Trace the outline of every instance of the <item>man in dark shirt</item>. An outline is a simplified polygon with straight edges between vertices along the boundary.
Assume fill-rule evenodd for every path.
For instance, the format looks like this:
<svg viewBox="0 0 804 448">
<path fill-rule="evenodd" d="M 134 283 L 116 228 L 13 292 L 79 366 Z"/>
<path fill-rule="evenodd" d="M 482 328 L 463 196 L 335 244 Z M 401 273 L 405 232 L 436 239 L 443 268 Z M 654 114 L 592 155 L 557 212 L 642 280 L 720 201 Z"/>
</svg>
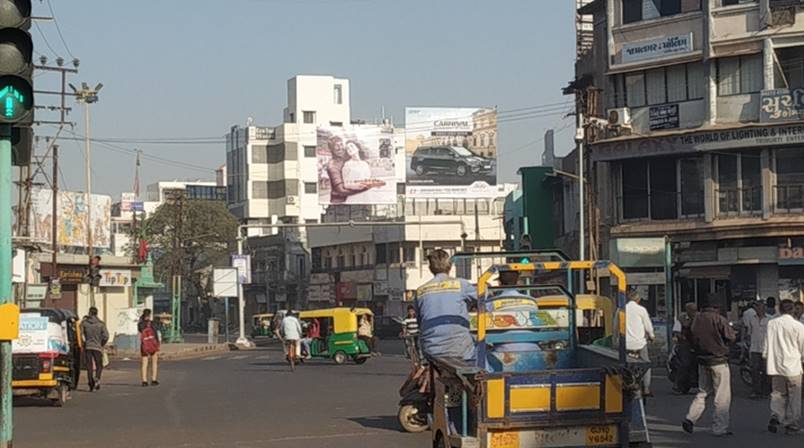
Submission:
<svg viewBox="0 0 804 448">
<path fill-rule="evenodd" d="M 730 373 L 728 361 L 729 349 L 729 344 L 735 341 L 735 335 L 726 318 L 721 315 L 715 297 L 711 296 L 701 312 L 697 314 L 692 324 L 690 333 L 699 364 L 699 391 L 691 405 L 682 426 L 687 433 L 693 433 L 694 424 L 698 421 L 705 410 L 707 396 L 714 395 L 713 435 L 720 437 L 731 435 L 729 427 L 731 396 Z"/>
<path fill-rule="evenodd" d="M 686 394 L 690 388 L 696 386 L 698 382 L 698 364 L 695 355 L 692 340 L 691 327 L 698 310 L 695 303 L 687 303 L 685 306 L 685 312 L 679 316 L 673 330 L 673 337 L 676 344 L 677 354 L 678 358 L 674 381 L 674 392 L 681 394 Z"/>
</svg>

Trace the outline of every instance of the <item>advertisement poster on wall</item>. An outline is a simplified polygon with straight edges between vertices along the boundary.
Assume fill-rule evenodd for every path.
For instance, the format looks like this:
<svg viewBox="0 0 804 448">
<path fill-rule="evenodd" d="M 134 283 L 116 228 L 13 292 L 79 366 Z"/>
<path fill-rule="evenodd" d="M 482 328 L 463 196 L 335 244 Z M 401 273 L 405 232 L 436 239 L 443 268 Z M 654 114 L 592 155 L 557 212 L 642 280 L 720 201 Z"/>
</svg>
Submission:
<svg viewBox="0 0 804 448">
<path fill-rule="evenodd" d="M 59 191 L 58 199 L 57 241 L 60 246 L 87 247 L 87 227 L 86 223 L 88 210 L 85 194 L 80 192 Z M 42 243 L 50 243 L 52 226 L 52 191 L 48 189 L 34 189 L 32 193 L 32 201 L 30 225 L 30 233 L 33 240 Z M 112 200 L 110 196 L 92 194 L 91 198 L 92 210 L 92 228 L 93 248 L 110 248 L 110 217 Z"/>
<path fill-rule="evenodd" d="M 469 185 L 476 182 L 484 182 L 490 185 L 496 184 L 497 130 L 497 112 L 495 108 L 448 108 L 426 107 L 405 107 L 405 129 L 406 175 L 408 185 Z"/>
<path fill-rule="evenodd" d="M 369 125 L 367 126 L 333 127 L 318 127 L 316 152 L 318 171 L 318 191 L 320 205 L 340 204 L 363 205 L 397 204 L 397 184 L 404 183 L 404 172 L 401 168 L 403 150 L 398 144 L 392 128 Z"/>
</svg>

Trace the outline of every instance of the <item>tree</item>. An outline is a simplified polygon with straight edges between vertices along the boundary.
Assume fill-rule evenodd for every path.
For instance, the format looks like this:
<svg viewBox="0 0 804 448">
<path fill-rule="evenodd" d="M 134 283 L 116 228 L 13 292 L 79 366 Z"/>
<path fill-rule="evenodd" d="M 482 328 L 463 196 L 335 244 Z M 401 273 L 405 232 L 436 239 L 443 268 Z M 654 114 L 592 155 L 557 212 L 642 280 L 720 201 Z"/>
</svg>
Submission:
<svg viewBox="0 0 804 448">
<path fill-rule="evenodd" d="M 186 292 L 190 292 L 188 286 L 203 300 L 208 296 L 207 280 L 210 266 L 229 265 L 229 255 L 235 250 L 238 222 L 222 202 L 180 199 L 162 204 L 144 223 L 144 237 L 150 248 L 154 261 L 154 272 L 156 277 L 167 284 L 172 275 L 181 275 Z"/>
</svg>

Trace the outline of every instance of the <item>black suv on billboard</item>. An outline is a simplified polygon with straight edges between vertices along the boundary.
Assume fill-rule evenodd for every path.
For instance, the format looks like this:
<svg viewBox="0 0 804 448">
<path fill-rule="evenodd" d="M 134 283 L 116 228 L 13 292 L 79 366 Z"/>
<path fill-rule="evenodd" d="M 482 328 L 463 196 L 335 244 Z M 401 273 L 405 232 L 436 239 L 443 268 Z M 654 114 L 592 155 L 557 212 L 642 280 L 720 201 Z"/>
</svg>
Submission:
<svg viewBox="0 0 804 448">
<path fill-rule="evenodd" d="M 431 173 L 445 173 L 463 177 L 469 175 L 487 175 L 491 173 L 493 168 L 491 160 L 478 156 L 467 149 L 459 146 L 428 146 L 416 148 L 411 160 L 411 168 L 417 175 L 421 176 Z"/>
</svg>

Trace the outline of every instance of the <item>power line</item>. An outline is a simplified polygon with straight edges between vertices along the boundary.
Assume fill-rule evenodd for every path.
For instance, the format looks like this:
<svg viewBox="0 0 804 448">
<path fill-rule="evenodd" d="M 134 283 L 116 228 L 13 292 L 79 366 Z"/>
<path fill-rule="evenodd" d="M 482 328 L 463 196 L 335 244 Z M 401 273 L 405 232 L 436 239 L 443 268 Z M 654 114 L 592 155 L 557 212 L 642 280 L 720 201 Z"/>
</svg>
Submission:
<svg viewBox="0 0 804 448">
<path fill-rule="evenodd" d="M 34 25 L 35 25 L 38 31 L 47 47 L 52 52 L 54 56 L 59 57 L 59 53 L 55 51 L 49 42 L 41 28 L 38 22 L 34 21 Z"/>
<path fill-rule="evenodd" d="M 62 43 L 63 43 L 65 49 L 71 58 L 76 59 L 69 47 L 63 35 L 56 17 L 56 14 L 50 0 L 47 0 L 47 4 L 54 22 L 57 31 Z"/>
</svg>

